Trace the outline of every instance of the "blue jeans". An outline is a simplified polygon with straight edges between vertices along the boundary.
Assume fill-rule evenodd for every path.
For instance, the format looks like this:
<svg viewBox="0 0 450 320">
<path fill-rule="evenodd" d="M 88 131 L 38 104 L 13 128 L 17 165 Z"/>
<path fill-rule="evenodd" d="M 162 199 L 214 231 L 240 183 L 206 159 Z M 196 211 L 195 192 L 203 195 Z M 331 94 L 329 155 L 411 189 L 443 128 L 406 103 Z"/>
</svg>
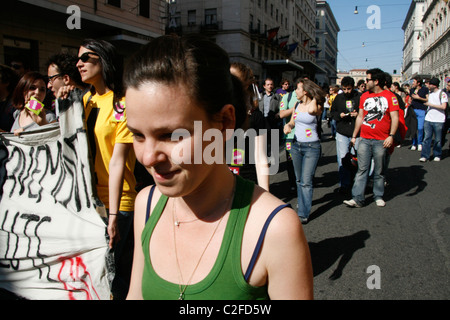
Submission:
<svg viewBox="0 0 450 320">
<path fill-rule="evenodd" d="M 441 157 L 442 153 L 442 146 L 441 142 L 442 136 L 442 129 L 445 123 L 441 123 L 425 121 L 424 124 L 424 136 L 422 152 L 421 153 L 421 157 L 425 157 L 427 160 L 430 156 L 431 150 L 431 144 L 434 133 L 434 140 L 433 153 L 434 157 Z"/>
<path fill-rule="evenodd" d="M 315 172 L 321 153 L 321 146 L 320 141 L 310 142 L 300 142 L 296 141 L 292 146 L 291 154 L 292 154 L 295 176 L 296 176 L 297 192 L 298 215 L 303 218 L 308 218 L 311 210 L 313 193 L 313 181 Z"/>
<path fill-rule="evenodd" d="M 354 184 L 352 190 L 352 197 L 359 205 L 363 205 L 365 200 L 365 190 L 369 175 L 372 157 L 373 159 L 373 192 L 375 200 L 382 199 L 384 192 L 384 183 L 383 168 L 385 161 L 385 154 L 388 150 L 383 147 L 384 140 L 378 140 L 361 138 L 358 147 L 358 170 L 356 174 Z"/>
<path fill-rule="evenodd" d="M 333 119 L 330 121 L 331 125 L 331 133 L 333 137 L 335 137 L 337 132 L 336 131 L 337 123 L 336 125 L 336 120 Z"/>
<path fill-rule="evenodd" d="M 424 132 L 424 127 L 425 115 L 426 111 L 424 110 L 418 109 L 414 109 L 415 114 L 416 112 L 417 122 L 417 132 L 415 136 L 412 141 L 412 145 L 416 146 L 421 145 L 423 144 Z"/>
<path fill-rule="evenodd" d="M 337 159 L 339 175 L 340 185 L 341 187 L 346 188 L 351 187 L 352 181 L 351 172 L 342 166 L 342 158 L 344 158 L 348 151 L 351 140 L 351 138 L 344 135 L 342 135 L 337 132 L 336 135 L 336 143 Z M 355 149 L 358 150 L 358 147 L 360 138 L 357 138 L 355 144 Z"/>
</svg>

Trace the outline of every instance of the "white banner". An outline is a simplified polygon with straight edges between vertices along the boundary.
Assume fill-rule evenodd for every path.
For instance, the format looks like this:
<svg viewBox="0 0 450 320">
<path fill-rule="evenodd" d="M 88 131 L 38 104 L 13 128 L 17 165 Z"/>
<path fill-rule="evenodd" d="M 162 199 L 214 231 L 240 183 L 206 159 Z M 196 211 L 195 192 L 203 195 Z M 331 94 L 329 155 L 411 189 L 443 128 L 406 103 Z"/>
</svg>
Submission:
<svg viewBox="0 0 450 320">
<path fill-rule="evenodd" d="M 2 197 L 0 203 L 0 288 L 27 299 L 60 299 L 89 300 L 110 299 L 109 279 L 113 278 L 113 272 L 108 271 L 106 260 L 109 256 L 106 237 L 105 209 L 102 203 L 96 198 L 89 157 L 88 141 L 83 122 L 83 107 L 77 95 L 73 94 L 70 100 L 61 101 L 59 105 L 59 123 L 50 124 L 20 135 L 2 134 L 1 138 L 8 151 L 8 155 L 0 164 L 5 173 Z"/>
</svg>

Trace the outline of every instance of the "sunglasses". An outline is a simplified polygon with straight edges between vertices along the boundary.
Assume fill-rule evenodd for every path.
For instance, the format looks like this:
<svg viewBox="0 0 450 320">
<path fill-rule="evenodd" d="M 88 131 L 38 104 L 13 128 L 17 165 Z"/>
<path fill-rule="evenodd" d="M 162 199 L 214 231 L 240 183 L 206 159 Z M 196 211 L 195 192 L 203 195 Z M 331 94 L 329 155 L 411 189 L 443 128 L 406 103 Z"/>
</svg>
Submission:
<svg viewBox="0 0 450 320">
<path fill-rule="evenodd" d="M 59 73 L 52 76 L 49 76 L 48 79 L 50 83 L 51 81 L 51 84 L 54 80 L 56 78 L 60 76 L 61 76 L 63 75 Z"/>
<path fill-rule="evenodd" d="M 92 55 L 99 57 L 99 55 L 97 53 L 93 52 L 86 52 L 84 53 L 80 56 L 77 58 L 83 62 L 87 62 L 91 57 L 89 56 Z"/>
</svg>

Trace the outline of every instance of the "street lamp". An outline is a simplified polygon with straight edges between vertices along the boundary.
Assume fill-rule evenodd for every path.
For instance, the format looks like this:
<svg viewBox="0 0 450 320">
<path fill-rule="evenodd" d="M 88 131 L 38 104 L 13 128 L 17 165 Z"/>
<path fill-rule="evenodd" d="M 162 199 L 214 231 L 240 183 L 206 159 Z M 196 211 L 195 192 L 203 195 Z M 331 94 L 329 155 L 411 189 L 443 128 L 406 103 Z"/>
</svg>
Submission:
<svg viewBox="0 0 450 320">
<path fill-rule="evenodd" d="M 354 14 L 358 14 L 358 10 L 356 5 L 355 7 Z"/>
</svg>

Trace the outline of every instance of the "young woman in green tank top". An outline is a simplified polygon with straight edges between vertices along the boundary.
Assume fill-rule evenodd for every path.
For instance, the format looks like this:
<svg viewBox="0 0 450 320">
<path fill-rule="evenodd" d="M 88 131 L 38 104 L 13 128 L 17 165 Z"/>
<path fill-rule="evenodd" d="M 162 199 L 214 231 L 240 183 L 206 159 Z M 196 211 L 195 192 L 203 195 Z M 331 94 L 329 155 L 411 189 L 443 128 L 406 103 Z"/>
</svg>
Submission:
<svg viewBox="0 0 450 320">
<path fill-rule="evenodd" d="M 128 126 L 134 137 L 134 147 L 137 158 L 153 176 L 156 185 L 143 189 L 137 196 L 135 208 L 135 247 L 132 276 L 128 299 L 313 299 L 312 270 L 308 246 L 297 214 L 280 200 L 258 186 L 232 174 L 221 154 L 230 131 L 242 126 L 246 118 L 247 100 L 240 81 L 230 74 L 230 63 L 227 53 L 213 42 L 198 36 L 161 36 L 143 47 L 131 60 L 125 72 L 126 98 Z"/>
</svg>

